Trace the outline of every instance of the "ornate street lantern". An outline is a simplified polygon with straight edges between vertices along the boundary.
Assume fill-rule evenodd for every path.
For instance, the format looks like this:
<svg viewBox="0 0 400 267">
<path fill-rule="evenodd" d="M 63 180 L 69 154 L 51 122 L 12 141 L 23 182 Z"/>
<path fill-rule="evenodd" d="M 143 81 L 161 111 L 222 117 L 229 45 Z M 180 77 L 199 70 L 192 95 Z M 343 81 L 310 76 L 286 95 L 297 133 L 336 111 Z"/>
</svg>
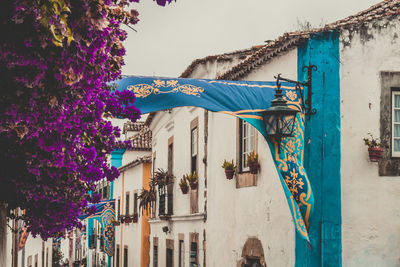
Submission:
<svg viewBox="0 0 400 267">
<path fill-rule="evenodd" d="M 278 152 L 279 154 L 281 139 L 284 137 L 289 137 L 293 136 L 293 132 L 298 111 L 287 106 L 287 101 L 283 97 L 281 88 L 281 84 L 279 82 L 279 74 L 277 80 L 277 88 L 275 94 L 275 99 L 271 101 L 271 105 L 269 109 L 263 112 L 262 112 L 264 124 L 268 137 L 276 140 L 278 144 Z"/>
</svg>

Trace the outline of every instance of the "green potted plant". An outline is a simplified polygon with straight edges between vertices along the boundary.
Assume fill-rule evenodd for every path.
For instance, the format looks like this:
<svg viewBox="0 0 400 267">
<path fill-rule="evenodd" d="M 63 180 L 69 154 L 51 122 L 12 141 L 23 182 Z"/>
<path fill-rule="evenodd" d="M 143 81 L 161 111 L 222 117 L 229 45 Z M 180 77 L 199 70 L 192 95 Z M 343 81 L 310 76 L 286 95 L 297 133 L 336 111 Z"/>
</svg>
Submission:
<svg viewBox="0 0 400 267">
<path fill-rule="evenodd" d="M 139 201 L 139 210 L 141 210 L 143 215 L 144 210 L 146 210 L 146 212 L 148 215 L 152 204 L 156 199 L 156 192 L 154 188 L 151 185 L 149 190 L 143 188 L 141 192 L 138 197 Z"/>
<path fill-rule="evenodd" d="M 180 181 L 179 184 L 181 190 L 183 194 L 187 194 L 189 189 L 189 184 L 187 178 L 188 175 L 183 175 L 183 176 Z"/>
<path fill-rule="evenodd" d="M 365 138 L 363 138 L 364 143 L 368 146 L 369 157 L 371 162 L 377 162 L 382 158 L 382 154 L 384 149 L 384 145 L 383 144 L 380 140 L 379 138 L 374 138 L 371 133 L 368 133 L 369 137 Z"/>
<path fill-rule="evenodd" d="M 258 153 L 256 153 L 253 149 L 253 151 L 249 153 L 247 159 L 247 163 L 249 167 L 251 175 L 252 174 L 257 174 L 259 170 L 260 167 L 258 159 Z"/>
<path fill-rule="evenodd" d="M 160 168 L 158 170 L 154 172 L 154 175 L 152 183 L 161 187 L 165 186 L 171 183 L 173 183 L 173 178 L 174 180 L 175 176 L 166 171 Z"/>
<path fill-rule="evenodd" d="M 198 185 L 198 177 L 196 173 L 197 172 L 193 172 L 188 175 L 187 176 L 187 180 L 189 184 L 191 189 L 197 189 Z"/>
<path fill-rule="evenodd" d="M 231 162 L 224 160 L 223 165 L 222 163 L 222 168 L 226 169 L 225 170 L 226 177 L 228 180 L 232 179 L 235 172 L 235 169 L 236 167 L 233 160 Z"/>
</svg>

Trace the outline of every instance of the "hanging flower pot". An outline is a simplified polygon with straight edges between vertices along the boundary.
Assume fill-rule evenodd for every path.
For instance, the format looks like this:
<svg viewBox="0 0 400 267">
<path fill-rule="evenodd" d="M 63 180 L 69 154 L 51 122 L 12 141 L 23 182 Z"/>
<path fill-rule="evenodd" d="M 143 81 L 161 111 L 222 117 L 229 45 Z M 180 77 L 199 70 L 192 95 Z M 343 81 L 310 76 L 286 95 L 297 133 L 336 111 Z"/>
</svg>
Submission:
<svg viewBox="0 0 400 267">
<path fill-rule="evenodd" d="M 196 173 L 197 172 L 193 172 L 188 175 L 186 175 L 186 178 L 190 186 L 190 187 L 192 190 L 197 189 L 198 185 L 198 177 Z"/>
<path fill-rule="evenodd" d="M 187 194 L 189 189 L 189 184 L 187 179 L 187 175 L 183 175 L 182 179 L 180 181 L 179 185 L 181 190 L 183 194 Z"/>
<path fill-rule="evenodd" d="M 222 168 L 226 169 L 225 170 L 226 178 L 229 180 L 231 180 L 233 177 L 235 170 L 236 166 L 234 164 L 233 159 L 231 162 L 224 160 L 224 163 L 222 164 Z"/>
<path fill-rule="evenodd" d="M 249 167 L 251 175 L 252 174 L 257 174 L 260 168 L 260 167 L 258 159 L 258 153 L 256 153 L 253 149 L 253 151 L 249 153 L 247 159 L 247 163 Z"/>
<path fill-rule="evenodd" d="M 198 185 L 198 182 L 196 181 L 194 182 L 190 182 L 189 185 L 190 183 L 190 187 L 192 190 L 197 189 Z"/>
<path fill-rule="evenodd" d="M 233 179 L 234 174 L 235 172 L 234 170 L 226 169 L 225 172 L 226 178 L 229 180 Z"/>
<path fill-rule="evenodd" d="M 259 170 L 260 166 L 258 163 L 253 163 L 249 165 L 250 173 L 253 174 L 257 174 Z"/>
<path fill-rule="evenodd" d="M 189 189 L 189 186 L 187 185 L 180 185 L 180 188 L 182 192 L 182 194 L 187 194 Z"/>
<path fill-rule="evenodd" d="M 379 138 L 374 138 L 371 133 L 368 133 L 369 137 L 365 138 L 363 138 L 364 143 L 368 146 L 369 157 L 371 162 L 378 162 L 382 157 L 383 152 L 384 148 L 384 145 Z"/>
<path fill-rule="evenodd" d="M 382 158 L 383 150 L 385 150 L 381 147 L 369 147 L 368 149 L 370 161 L 373 162 L 377 162 Z"/>
</svg>

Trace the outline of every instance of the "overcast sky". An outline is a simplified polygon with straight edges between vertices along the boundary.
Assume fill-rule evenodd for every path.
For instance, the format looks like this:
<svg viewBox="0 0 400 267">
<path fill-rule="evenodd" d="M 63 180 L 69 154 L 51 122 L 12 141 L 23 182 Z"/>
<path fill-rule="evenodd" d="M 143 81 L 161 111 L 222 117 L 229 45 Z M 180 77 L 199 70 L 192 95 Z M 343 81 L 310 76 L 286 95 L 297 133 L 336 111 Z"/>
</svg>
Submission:
<svg viewBox="0 0 400 267">
<path fill-rule="evenodd" d="M 297 30 L 298 21 L 308 21 L 314 26 L 332 22 L 354 14 L 380 2 L 379 0 L 227 0 L 178 0 L 165 7 L 158 6 L 151 0 L 141 0 L 140 4 L 132 4 L 132 8 L 138 9 L 140 21 L 134 27 L 138 32 L 128 29 L 128 38 L 125 44 L 127 52 L 123 74 L 134 75 L 178 77 L 194 59 L 219 54 L 263 44 L 265 40 L 274 40 L 285 32 Z"/>
</svg>

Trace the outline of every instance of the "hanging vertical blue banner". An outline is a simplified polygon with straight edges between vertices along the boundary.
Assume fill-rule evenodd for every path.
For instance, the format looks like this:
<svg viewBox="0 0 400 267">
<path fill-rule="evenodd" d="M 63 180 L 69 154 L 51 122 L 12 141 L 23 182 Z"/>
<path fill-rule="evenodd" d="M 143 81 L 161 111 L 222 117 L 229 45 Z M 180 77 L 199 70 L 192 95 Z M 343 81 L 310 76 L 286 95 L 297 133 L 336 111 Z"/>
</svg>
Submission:
<svg viewBox="0 0 400 267">
<path fill-rule="evenodd" d="M 233 115 L 250 123 L 263 135 L 268 142 L 293 218 L 297 232 L 305 239 L 309 241 L 308 233 L 309 221 L 312 211 L 314 201 L 310 184 L 305 170 L 303 166 L 304 138 L 304 113 L 302 109 L 300 96 L 293 84 L 282 82 L 281 88 L 290 108 L 300 111 L 297 115 L 294 137 L 283 138 L 279 150 L 277 143 L 267 137 L 263 122 L 262 112 L 269 108 L 274 97 L 276 82 L 233 81 L 194 79 L 146 77 L 129 76 L 116 81 L 114 85 L 116 90 L 129 90 L 134 92 L 136 96 L 135 106 L 140 109 L 143 114 L 183 106 L 197 106 L 215 112 Z"/>
<path fill-rule="evenodd" d="M 115 226 L 112 224 L 115 219 L 115 199 L 111 200 L 105 200 L 100 202 L 96 204 L 92 204 L 89 206 L 95 206 L 96 210 L 96 213 L 92 215 L 83 215 L 78 218 L 82 220 L 92 218 L 96 220 L 100 223 L 102 231 L 102 237 L 104 241 L 104 245 L 103 250 L 108 256 L 114 256 L 115 230 Z"/>
</svg>

